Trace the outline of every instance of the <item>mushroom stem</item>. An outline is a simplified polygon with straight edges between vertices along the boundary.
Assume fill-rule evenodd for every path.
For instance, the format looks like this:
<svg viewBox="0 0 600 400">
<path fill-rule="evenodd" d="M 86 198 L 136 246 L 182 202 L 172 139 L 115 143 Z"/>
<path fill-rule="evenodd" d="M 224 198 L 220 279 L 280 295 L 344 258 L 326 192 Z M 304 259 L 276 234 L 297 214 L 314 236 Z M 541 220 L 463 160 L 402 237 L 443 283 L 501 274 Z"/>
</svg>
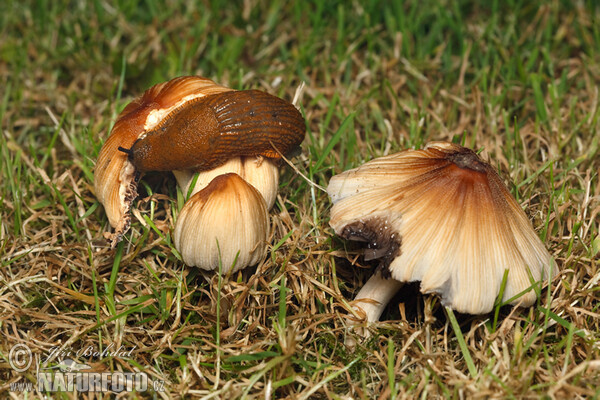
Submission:
<svg viewBox="0 0 600 400">
<path fill-rule="evenodd" d="M 394 295 L 396 294 L 403 285 L 403 283 L 392 278 L 383 278 L 380 273 L 376 272 L 365 284 L 356 296 L 352 306 L 357 310 L 365 312 L 365 322 L 370 323 L 378 321 L 386 306 Z"/>
<path fill-rule="evenodd" d="M 365 284 L 356 296 L 352 304 L 354 309 L 360 313 L 364 312 L 365 316 L 364 324 L 348 317 L 348 327 L 358 336 L 365 338 L 370 337 L 369 332 L 366 328 L 366 325 L 378 321 L 386 306 L 393 297 L 403 285 L 403 283 L 392 278 L 383 278 L 379 272 L 375 272 Z M 354 337 L 346 336 L 345 343 L 348 348 L 353 349 L 356 345 L 356 341 Z"/>
<path fill-rule="evenodd" d="M 193 178 L 194 174 L 195 173 L 190 170 L 176 170 L 172 171 L 176 179 L 178 184 L 182 191 L 185 197 L 186 194 L 187 196 L 187 192 L 190 184 Z"/>
</svg>

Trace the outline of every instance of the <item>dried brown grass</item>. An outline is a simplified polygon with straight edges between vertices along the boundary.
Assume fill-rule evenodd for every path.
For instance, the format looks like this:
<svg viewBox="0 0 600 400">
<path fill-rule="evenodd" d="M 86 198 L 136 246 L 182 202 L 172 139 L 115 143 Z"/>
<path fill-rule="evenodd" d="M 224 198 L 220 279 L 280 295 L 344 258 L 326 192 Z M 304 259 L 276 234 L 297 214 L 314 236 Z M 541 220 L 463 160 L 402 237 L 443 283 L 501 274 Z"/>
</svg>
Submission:
<svg viewBox="0 0 600 400">
<path fill-rule="evenodd" d="M 357 249 L 335 237 L 327 224 L 329 201 L 324 193 L 306 184 L 300 176 L 286 169 L 278 202 L 272 212 L 272 235 L 268 257 L 257 266 L 219 280 L 216 275 L 187 268 L 173 256 L 171 248 L 141 216 L 151 214 L 161 235 L 170 233 L 176 201 L 173 183 L 159 176 L 146 177 L 153 194 L 143 195 L 135 202 L 134 227 L 126 239 L 117 275 L 112 269 L 115 255 L 101 236 L 108 226 L 101 207 L 86 215 L 95 201 L 89 176 L 91 162 L 118 106 L 105 99 L 116 78 L 108 69 L 74 72 L 72 80 L 57 79 L 49 70 L 35 70 L 18 82 L 21 101 L 8 104 L 3 119 L 3 155 L 24 168 L 21 181 L 7 175 L 8 162 L 3 163 L 2 222 L 0 229 L 0 394 L 17 398 L 23 394 L 10 391 L 10 383 L 37 380 L 32 369 L 23 374 L 10 369 L 7 359 L 10 347 L 23 342 L 40 358 L 56 347 L 66 350 L 123 345 L 134 349 L 132 362 L 118 357 L 84 359 L 96 372 L 145 370 L 154 381 L 165 381 L 165 391 L 152 394 L 158 397 L 253 398 L 391 398 L 394 392 L 401 398 L 539 398 L 584 398 L 598 396 L 600 348 L 598 243 L 600 200 L 598 145 L 598 90 L 600 71 L 597 61 L 574 49 L 571 58 L 554 60 L 557 77 L 544 82 L 554 84 L 564 75 L 572 83 L 554 114 L 551 90 L 543 94 L 549 117 L 547 123 L 538 121 L 533 89 L 521 82 L 491 81 L 487 93 L 471 82 L 478 74 L 467 56 L 452 58 L 452 69 L 460 72 L 456 83 L 444 80 L 442 62 L 443 49 L 414 65 L 400 54 L 402 36 L 391 37 L 392 53 L 368 58 L 358 51 L 345 60 L 331 60 L 339 69 L 327 72 L 321 64 L 306 72 L 307 86 L 302 103 L 311 133 L 324 132 L 306 143 L 303 154 L 293 161 L 298 169 L 321 185 L 347 165 L 431 140 L 448 140 L 467 131 L 467 144 L 481 149 L 509 182 L 526 183 L 515 190 L 538 232 L 547 231 L 546 242 L 561 271 L 549 289 L 543 290 L 539 305 L 528 309 L 502 308 L 497 329 L 492 328 L 493 315 L 457 317 L 479 376 L 472 377 L 445 312 L 435 296 L 423 296 L 411 285 L 384 314 L 385 321 L 372 327 L 373 336 L 351 351 L 344 346 L 349 301 L 373 268 L 360 260 Z M 351 156 L 337 145 L 328 157 L 324 171 L 310 171 L 319 155 L 309 151 L 322 150 L 344 119 L 356 111 L 353 126 L 343 141 L 356 142 Z M 291 100 L 295 85 L 282 89 L 271 84 L 280 64 L 275 63 L 272 71 L 249 74 L 235 84 L 256 86 Z M 505 148 L 516 117 L 520 141 L 511 154 Z M 58 128 L 57 142 L 41 163 L 47 139 Z M 63 393 L 64 398 L 105 398 L 111 395 Z M 549 16 L 540 13 L 525 30 L 533 32 Z M 12 73 L 6 63 L 0 63 L 0 75 L 6 84 Z M 329 127 L 321 125 L 332 106 L 336 108 Z M 580 14 L 566 14 L 561 27 L 570 32 L 569 20 Z M 155 36 L 150 47 L 158 55 L 163 45 Z M 47 110 L 64 118 L 57 126 Z M 481 29 L 476 21 L 467 25 L 468 32 Z M 108 293 L 112 275 L 117 278 L 113 294 Z M 23 197 L 11 197 L 10 182 Z M 279 40 L 293 44 L 293 32 Z M 509 114 L 505 104 L 521 104 Z M 132 50 L 129 61 L 143 56 Z M 137 94 L 126 85 L 127 97 Z M 343 75 L 348 71 L 352 79 L 349 85 Z M 390 376 L 394 376 L 395 389 L 390 388 Z M 506 94 L 506 101 L 492 101 Z M 97 142 L 85 141 L 87 133 Z"/>
</svg>

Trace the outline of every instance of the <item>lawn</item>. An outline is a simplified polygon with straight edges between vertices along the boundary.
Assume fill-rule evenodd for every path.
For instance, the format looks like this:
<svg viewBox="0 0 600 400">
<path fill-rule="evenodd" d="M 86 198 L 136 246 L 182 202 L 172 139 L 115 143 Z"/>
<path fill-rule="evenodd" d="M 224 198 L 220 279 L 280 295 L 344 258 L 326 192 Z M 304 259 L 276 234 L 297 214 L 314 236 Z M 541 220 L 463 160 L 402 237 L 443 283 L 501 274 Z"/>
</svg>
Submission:
<svg viewBox="0 0 600 400">
<path fill-rule="evenodd" d="M 0 393 L 1 397 L 41 398 L 45 391 L 21 392 L 16 384 L 38 384 L 35 366 L 67 357 L 90 366 L 92 372 L 143 371 L 149 378 L 148 390 L 123 397 L 194 398 L 392 399 L 397 398 L 600 398 L 600 69 L 600 3 L 593 1 L 374 1 L 274 1 L 96 0 L 90 1 L 4 0 L 0 4 Z M 529 309 L 498 305 L 491 314 L 475 316 L 448 312 L 436 296 L 420 294 L 418 282 L 404 286 L 365 340 L 347 330 L 350 301 L 375 268 L 362 259 L 356 246 L 335 236 L 328 223 L 331 204 L 323 189 L 332 176 L 381 155 L 422 146 L 432 140 L 456 141 L 476 150 L 498 170 L 555 260 L 560 272 Z M 180 75 L 200 75 L 235 89 L 259 89 L 291 101 L 301 83 L 305 84 L 299 104 L 308 126 L 301 152 L 281 169 L 279 196 L 272 211 L 268 253 L 258 265 L 226 277 L 185 266 L 172 249 L 173 222 L 183 202 L 172 176 L 150 172 L 142 178 L 131 230 L 114 250 L 104 237 L 111 229 L 104 210 L 93 194 L 94 165 L 100 149 L 120 111 L 148 87 Z M 27 344 L 34 360 L 23 373 L 10 368 L 10 348 Z M 77 398 L 76 393 L 54 392 L 51 398 Z M 343 344 L 348 337 L 359 340 L 352 350 Z M 83 398 L 102 398 L 110 395 L 84 393 Z M 112 353 L 119 348 L 129 356 Z"/>
</svg>

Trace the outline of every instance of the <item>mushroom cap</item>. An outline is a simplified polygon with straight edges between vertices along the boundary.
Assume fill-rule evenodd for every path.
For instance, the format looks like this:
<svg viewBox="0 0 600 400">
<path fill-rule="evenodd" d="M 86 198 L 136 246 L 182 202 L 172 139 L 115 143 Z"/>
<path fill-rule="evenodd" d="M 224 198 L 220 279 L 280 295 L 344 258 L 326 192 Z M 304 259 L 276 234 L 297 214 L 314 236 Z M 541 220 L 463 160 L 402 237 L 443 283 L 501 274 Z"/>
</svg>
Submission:
<svg viewBox="0 0 600 400">
<path fill-rule="evenodd" d="M 119 147 L 129 149 L 136 140 L 143 137 L 145 132 L 158 124 L 163 117 L 186 102 L 196 98 L 233 90 L 222 86 L 209 79 L 195 76 L 183 76 L 164 83 L 158 84 L 145 91 L 142 95 L 128 104 L 120 114 L 108 138 L 100 151 L 94 172 L 94 188 L 96 196 L 104 206 L 110 223 L 115 230 L 112 240 L 114 246 L 129 227 L 130 221 L 129 211 L 130 205 L 137 195 L 136 171 L 125 153 L 119 150 Z"/>
<path fill-rule="evenodd" d="M 235 173 L 228 173 L 216 177 L 203 189 L 190 198 L 183 207 L 177 219 L 174 232 L 174 243 L 186 264 L 208 270 L 217 269 L 221 260 L 221 273 L 235 272 L 250 265 L 258 263 L 265 255 L 269 229 L 269 217 L 265 201 L 258 191 Z"/>
<path fill-rule="evenodd" d="M 359 167 L 333 177 L 330 182 L 327 191 L 333 203 L 330 224 L 337 234 L 347 239 L 367 242 L 365 258 L 380 259 L 383 268 L 388 270 L 392 278 L 404 282 L 421 281 L 421 291 L 425 293 L 439 293 L 442 303 L 460 312 L 478 314 L 490 312 L 500 291 L 505 270 L 509 270 L 502 300 L 506 301 L 526 291 L 527 292 L 510 303 L 526 306 L 535 303 L 536 293 L 531 288 L 532 280 L 537 282 L 557 272 L 556 267 L 551 268 L 552 258 L 535 232 L 525 214 L 493 168 L 482 160 L 471 150 L 458 145 L 444 142 L 431 142 L 423 150 L 409 150 L 372 160 Z"/>
<path fill-rule="evenodd" d="M 267 158 L 257 157 L 236 157 L 229 160 L 224 164 L 210 170 L 198 172 L 198 177 L 195 185 L 190 194 L 190 197 L 206 187 L 217 176 L 228 173 L 234 173 L 238 175 L 260 192 L 266 202 L 268 211 L 273 207 L 276 199 L 279 181 L 279 169 L 277 163 Z M 189 187 L 193 180 L 195 173 L 189 170 L 173 172 L 185 196 L 188 193 Z"/>
<path fill-rule="evenodd" d="M 195 172 L 192 170 L 177 170 L 173 171 L 179 186 L 181 189 L 184 195 L 187 195 L 196 174 L 199 175 L 192 190 L 189 197 L 191 197 L 195 194 L 208 186 L 213 179 L 220 175 L 230 173 L 234 173 L 243 178 L 243 163 L 241 157 L 233 157 L 225 163 L 217 167 L 210 170 Z"/>
<path fill-rule="evenodd" d="M 244 157 L 243 160 L 243 178 L 246 181 L 260 192 L 265 200 L 268 211 L 272 208 L 276 200 L 279 183 L 279 168 L 277 163 L 268 158 Z"/>
</svg>

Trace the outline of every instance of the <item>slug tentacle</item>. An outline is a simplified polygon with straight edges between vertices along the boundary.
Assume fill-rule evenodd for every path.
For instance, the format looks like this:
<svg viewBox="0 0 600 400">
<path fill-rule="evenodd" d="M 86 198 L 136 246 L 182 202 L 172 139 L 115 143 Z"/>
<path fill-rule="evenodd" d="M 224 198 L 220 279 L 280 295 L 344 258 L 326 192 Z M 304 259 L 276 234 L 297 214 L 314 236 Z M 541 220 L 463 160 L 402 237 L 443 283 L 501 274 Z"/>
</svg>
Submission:
<svg viewBox="0 0 600 400">
<path fill-rule="evenodd" d="M 128 155 L 128 156 L 132 156 L 133 155 L 133 151 L 130 149 L 125 148 L 121 146 L 118 146 L 118 150 Z"/>
</svg>

